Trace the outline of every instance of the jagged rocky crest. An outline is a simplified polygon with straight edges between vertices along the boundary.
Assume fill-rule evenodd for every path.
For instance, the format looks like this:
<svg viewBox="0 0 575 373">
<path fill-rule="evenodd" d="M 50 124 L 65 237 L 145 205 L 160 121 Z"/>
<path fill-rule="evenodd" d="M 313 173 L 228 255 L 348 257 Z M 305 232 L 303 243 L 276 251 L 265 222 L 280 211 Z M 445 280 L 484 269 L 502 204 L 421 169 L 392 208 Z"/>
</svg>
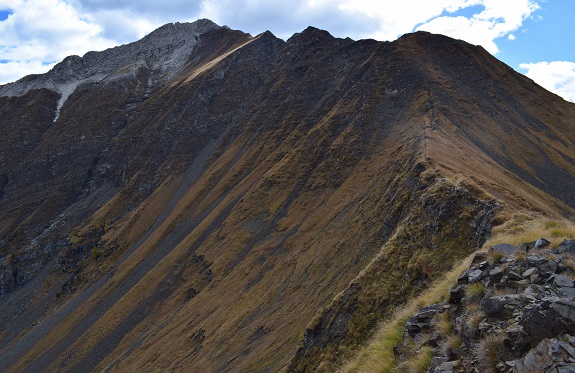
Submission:
<svg viewBox="0 0 575 373">
<path fill-rule="evenodd" d="M 430 364 L 428 371 L 433 373 L 464 372 L 512 372 L 519 373 L 532 372 L 575 371 L 575 281 L 575 240 L 565 240 L 555 249 L 548 249 L 549 241 L 542 239 L 517 246 L 502 244 L 491 247 L 489 251 L 476 254 L 470 267 L 461 274 L 447 301 L 422 308 L 406 322 L 403 342 L 394 349 L 400 368 L 416 354 L 430 354 Z"/>
<path fill-rule="evenodd" d="M 376 325 L 486 240 L 494 223 L 505 220 L 503 212 L 534 211 L 550 217 L 573 217 L 575 201 L 567 186 L 575 184 L 575 106 L 550 93 L 474 45 L 421 31 L 390 42 L 336 38 L 311 26 L 284 42 L 269 32 L 254 36 L 201 20 L 192 24 L 168 24 L 137 42 L 64 60 L 47 74 L 31 76 L 0 88 L 0 275 L 0 371 L 273 371 L 334 371 L 371 336 Z"/>
<path fill-rule="evenodd" d="M 147 84 L 150 91 L 159 79 L 162 83 L 168 81 L 180 72 L 188 61 L 189 57 L 201 34 L 221 27 L 206 18 L 192 23 L 171 23 L 163 26 L 138 41 L 98 52 L 88 52 L 82 57 L 73 55 L 66 58 L 47 73 L 42 75 L 33 75 L 23 78 L 16 82 L 0 86 L 0 96 L 22 96 L 32 90 L 44 88 L 60 93 L 61 97 L 58 103 L 58 112 L 67 99 L 79 85 L 101 82 L 107 82 L 126 76 L 134 76 L 141 67 L 154 71 Z"/>
</svg>

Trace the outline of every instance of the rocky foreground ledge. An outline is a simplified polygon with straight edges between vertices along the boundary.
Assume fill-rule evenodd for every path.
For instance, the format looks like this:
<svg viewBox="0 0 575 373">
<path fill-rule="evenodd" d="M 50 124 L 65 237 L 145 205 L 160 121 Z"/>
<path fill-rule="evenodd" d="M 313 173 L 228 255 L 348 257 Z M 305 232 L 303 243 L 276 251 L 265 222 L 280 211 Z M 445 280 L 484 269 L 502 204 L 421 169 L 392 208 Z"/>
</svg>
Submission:
<svg viewBox="0 0 575 373">
<path fill-rule="evenodd" d="M 549 249 L 549 243 L 545 238 L 518 246 L 503 244 L 492 247 L 486 252 L 476 254 L 470 267 L 461 273 L 457 284 L 451 289 L 448 301 L 422 308 L 406 322 L 403 341 L 394 350 L 399 366 L 407 371 L 427 366 L 427 372 L 439 373 L 456 372 L 575 372 L 575 261 L 575 240 L 565 240 L 557 248 Z"/>
</svg>

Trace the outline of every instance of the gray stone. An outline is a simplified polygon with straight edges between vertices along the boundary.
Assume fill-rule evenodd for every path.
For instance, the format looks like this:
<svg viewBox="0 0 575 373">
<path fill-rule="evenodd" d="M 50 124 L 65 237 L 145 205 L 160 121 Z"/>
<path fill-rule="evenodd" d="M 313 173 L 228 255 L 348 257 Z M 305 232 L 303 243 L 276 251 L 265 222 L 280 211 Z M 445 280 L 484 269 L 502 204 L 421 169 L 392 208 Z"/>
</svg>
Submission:
<svg viewBox="0 0 575 373">
<path fill-rule="evenodd" d="M 537 241 L 533 241 L 531 242 L 524 243 L 521 245 L 521 249 L 526 252 L 533 249 L 535 246 L 535 242 Z"/>
<path fill-rule="evenodd" d="M 541 293 L 541 288 L 535 285 L 530 285 L 524 290 L 523 295 L 527 298 L 533 300 L 538 300 L 542 298 Z"/>
<path fill-rule="evenodd" d="M 531 276 L 533 274 L 535 274 L 539 272 L 538 268 L 534 267 L 532 267 L 530 268 L 524 272 L 523 273 L 521 276 L 523 278 L 527 278 Z"/>
<path fill-rule="evenodd" d="M 476 269 L 469 272 L 468 277 L 468 282 L 470 283 L 474 283 L 479 281 L 485 276 L 485 272 L 480 269 Z"/>
<path fill-rule="evenodd" d="M 521 280 L 523 279 L 522 275 L 512 270 L 511 270 L 507 273 L 506 277 L 507 276 L 509 280 Z"/>
<path fill-rule="evenodd" d="M 559 295 L 563 297 L 575 298 L 575 288 L 571 287 L 561 287 L 557 290 L 559 294 Z"/>
<path fill-rule="evenodd" d="M 506 296 L 496 296 L 492 297 L 487 297 L 481 300 L 480 305 L 481 308 L 488 316 L 498 318 L 505 318 L 509 312 L 503 312 L 507 309 L 504 307 L 508 304 L 508 300 Z"/>
<path fill-rule="evenodd" d="M 574 287 L 575 285 L 574 281 L 569 278 L 569 277 L 562 275 L 558 274 L 554 274 L 556 275 L 551 276 L 549 280 L 555 287 Z"/>
<path fill-rule="evenodd" d="M 506 328 L 505 333 L 506 337 L 504 341 L 505 345 L 509 347 L 517 353 L 522 354 L 526 352 L 531 347 L 532 338 L 528 335 L 523 326 L 516 322 Z"/>
<path fill-rule="evenodd" d="M 514 373 L 565 372 L 575 372 L 575 364 L 569 352 L 561 345 L 557 339 L 553 338 L 554 339 L 544 339 L 534 348 L 527 353 L 523 358 L 518 360 L 512 370 Z"/>
<path fill-rule="evenodd" d="M 504 274 L 503 268 L 499 266 L 495 266 L 492 270 L 490 270 L 488 275 L 491 283 L 496 283 L 500 282 Z"/>
<path fill-rule="evenodd" d="M 439 366 L 434 369 L 433 372 L 436 373 L 450 373 L 459 372 L 459 369 L 458 369 L 461 365 L 461 361 L 457 360 L 456 361 L 452 361 L 443 363 Z"/>
<path fill-rule="evenodd" d="M 500 252 L 507 256 L 513 255 L 512 254 L 516 251 L 521 249 L 519 248 L 521 247 L 508 244 L 498 244 L 489 248 L 489 253 L 496 252 Z"/>
<path fill-rule="evenodd" d="M 542 273 L 550 275 L 554 274 L 557 270 L 557 264 L 553 261 L 549 260 L 545 260 L 545 261 L 540 263 L 536 265 Z"/>
<path fill-rule="evenodd" d="M 556 249 L 552 250 L 552 252 L 561 254 L 564 253 L 568 253 L 575 254 L 575 240 L 564 240 L 564 241 L 560 243 L 558 247 Z"/>
<path fill-rule="evenodd" d="M 444 303 L 438 303 L 433 305 L 429 306 L 423 308 L 406 322 L 405 331 L 404 333 L 407 335 L 414 336 L 424 330 L 429 330 L 431 320 L 435 315 L 439 311 L 443 310 Z"/>
<path fill-rule="evenodd" d="M 471 270 L 467 269 L 463 271 L 462 272 L 458 278 L 458 283 L 462 284 L 463 283 L 468 283 L 468 276 Z"/>
<path fill-rule="evenodd" d="M 539 238 L 535 243 L 534 247 L 537 248 L 542 248 L 546 247 L 550 245 L 550 241 L 544 238 Z"/>
<path fill-rule="evenodd" d="M 530 266 L 541 264 L 547 261 L 547 259 L 543 258 L 544 257 L 537 255 L 534 254 L 527 256 L 526 261 Z"/>
<path fill-rule="evenodd" d="M 563 321 L 568 329 L 573 329 L 575 332 L 575 303 L 569 300 L 563 299 L 558 301 L 551 304 L 550 308 L 556 311 L 563 319 Z"/>
<path fill-rule="evenodd" d="M 537 343 L 546 338 L 552 338 L 564 332 L 565 330 L 565 326 L 560 315 L 554 309 L 546 309 L 550 306 L 547 306 L 542 302 L 532 306 L 526 306 L 521 317 L 520 323 L 533 340 L 533 343 Z"/>
<path fill-rule="evenodd" d="M 450 294 L 449 303 L 459 303 L 465 296 L 465 286 L 461 285 L 456 286 L 450 290 Z"/>
</svg>

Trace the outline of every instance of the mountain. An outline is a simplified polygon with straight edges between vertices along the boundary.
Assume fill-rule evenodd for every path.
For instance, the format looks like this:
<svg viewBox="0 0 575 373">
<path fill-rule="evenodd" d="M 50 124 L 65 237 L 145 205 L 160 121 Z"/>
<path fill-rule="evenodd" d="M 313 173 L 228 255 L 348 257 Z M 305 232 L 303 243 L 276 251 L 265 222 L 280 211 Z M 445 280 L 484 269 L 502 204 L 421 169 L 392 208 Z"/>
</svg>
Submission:
<svg viewBox="0 0 575 373">
<path fill-rule="evenodd" d="M 100 52 L 66 58 L 46 74 L 30 76 L 0 87 L 0 212 L 0 370 L 5 371 L 311 371 L 333 371 L 373 334 L 374 327 L 460 260 L 481 247 L 493 229 L 522 214 L 574 219 L 575 197 L 570 188 L 575 182 L 575 105 L 547 91 L 475 45 L 419 31 L 392 42 L 335 38 L 325 31 L 310 27 L 284 42 L 268 32 L 254 36 L 201 19 L 191 24 L 167 24 L 139 41 Z"/>
</svg>

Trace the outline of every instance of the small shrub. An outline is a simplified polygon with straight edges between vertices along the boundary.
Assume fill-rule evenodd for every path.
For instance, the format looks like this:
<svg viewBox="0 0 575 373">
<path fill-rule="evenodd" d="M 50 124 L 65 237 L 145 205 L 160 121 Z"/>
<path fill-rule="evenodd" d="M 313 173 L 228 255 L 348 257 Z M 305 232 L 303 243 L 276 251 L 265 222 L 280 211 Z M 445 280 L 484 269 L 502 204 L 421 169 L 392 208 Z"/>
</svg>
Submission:
<svg viewBox="0 0 575 373">
<path fill-rule="evenodd" d="M 96 260 L 100 257 L 101 253 L 97 245 L 93 247 L 92 252 L 92 260 Z"/>
</svg>

